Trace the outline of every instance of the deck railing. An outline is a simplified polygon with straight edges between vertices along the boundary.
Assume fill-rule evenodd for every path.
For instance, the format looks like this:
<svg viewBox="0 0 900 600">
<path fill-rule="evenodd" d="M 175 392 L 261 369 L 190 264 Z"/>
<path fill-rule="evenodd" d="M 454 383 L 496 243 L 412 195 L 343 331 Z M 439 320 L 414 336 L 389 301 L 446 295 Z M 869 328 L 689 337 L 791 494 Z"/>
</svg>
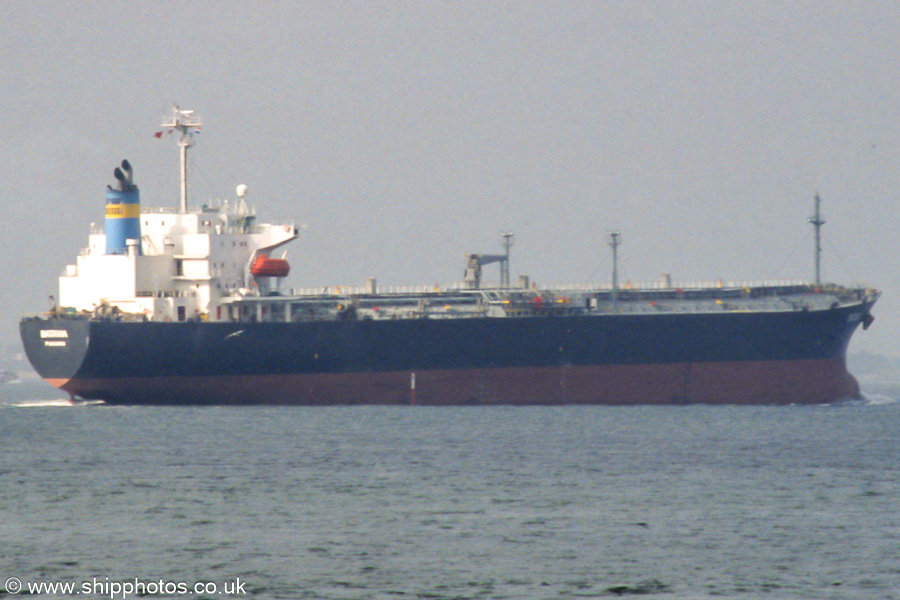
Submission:
<svg viewBox="0 0 900 600">
<path fill-rule="evenodd" d="M 632 283 L 628 282 L 619 286 L 619 290 L 649 291 L 674 290 L 728 289 L 787 287 L 812 285 L 811 281 L 798 279 L 778 280 L 725 280 L 705 281 Z M 371 293 L 371 287 L 364 285 L 351 286 L 343 285 L 326 286 L 291 289 L 288 293 L 293 296 L 346 295 L 365 295 Z M 387 295 L 451 292 L 468 289 L 461 283 L 412 286 L 377 286 L 377 293 Z M 608 291 L 613 288 L 609 282 L 597 283 L 559 284 L 539 285 L 531 289 L 538 291 L 561 292 L 579 292 Z M 481 286 L 480 290 L 491 290 L 506 289 L 510 290 L 523 289 L 514 287 L 502 288 L 495 284 L 488 283 Z"/>
</svg>

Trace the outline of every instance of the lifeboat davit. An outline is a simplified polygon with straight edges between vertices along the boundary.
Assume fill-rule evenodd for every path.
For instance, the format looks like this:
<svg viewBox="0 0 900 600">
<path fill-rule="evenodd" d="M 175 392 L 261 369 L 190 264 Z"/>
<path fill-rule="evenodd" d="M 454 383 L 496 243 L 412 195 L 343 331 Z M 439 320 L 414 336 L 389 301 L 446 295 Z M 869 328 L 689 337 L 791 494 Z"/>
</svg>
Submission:
<svg viewBox="0 0 900 600">
<path fill-rule="evenodd" d="M 286 259 L 277 259 L 268 257 L 264 255 L 259 255 L 255 260 L 250 269 L 251 273 L 254 277 L 285 277 L 289 274 L 290 266 Z"/>
</svg>

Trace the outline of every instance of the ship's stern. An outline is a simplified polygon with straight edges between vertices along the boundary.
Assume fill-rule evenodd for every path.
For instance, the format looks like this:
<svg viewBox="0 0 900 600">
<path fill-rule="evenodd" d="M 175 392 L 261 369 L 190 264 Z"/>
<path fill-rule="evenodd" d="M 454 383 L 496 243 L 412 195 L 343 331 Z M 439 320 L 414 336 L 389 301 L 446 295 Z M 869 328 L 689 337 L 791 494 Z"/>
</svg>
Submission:
<svg viewBox="0 0 900 600">
<path fill-rule="evenodd" d="M 76 375 L 84 362 L 90 342 L 90 323 L 89 319 L 51 317 L 53 318 L 27 317 L 20 322 L 20 334 L 25 352 L 31 364 L 40 376 L 53 386 L 68 391 L 69 383 Z"/>
</svg>

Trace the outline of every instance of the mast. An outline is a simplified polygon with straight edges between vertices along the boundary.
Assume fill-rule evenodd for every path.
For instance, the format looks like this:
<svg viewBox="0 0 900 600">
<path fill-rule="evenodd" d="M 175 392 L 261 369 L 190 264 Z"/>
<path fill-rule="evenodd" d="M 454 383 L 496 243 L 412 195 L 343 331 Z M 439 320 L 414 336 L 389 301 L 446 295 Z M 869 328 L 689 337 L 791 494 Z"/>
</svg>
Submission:
<svg viewBox="0 0 900 600">
<path fill-rule="evenodd" d="M 612 286 L 612 298 L 613 302 L 616 302 L 618 298 L 618 276 L 617 249 L 621 242 L 619 241 L 620 231 L 618 230 L 610 231 L 610 238 L 611 240 L 609 244 L 612 249 L 613 257 Z"/>
<path fill-rule="evenodd" d="M 171 120 L 162 124 L 162 127 L 167 127 L 178 130 L 181 135 L 178 143 L 180 150 L 180 200 L 179 213 L 187 213 L 187 149 L 193 145 L 193 135 L 200 132 L 202 125 L 199 116 L 194 115 L 194 110 L 181 110 L 178 105 L 174 105 Z"/>
<path fill-rule="evenodd" d="M 818 194 L 815 195 L 815 211 L 813 216 L 808 219 L 808 222 L 814 226 L 815 230 L 815 285 L 819 286 L 821 283 L 821 227 L 827 222 L 820 216 L 820 198 Z"/>
<path fill-rule="evenodd" d="M 510 288 L 509 267 L 510 248 L 513 244 L 512 239 L 514 235 L 512 232 L 502 232 L 501 235 L 504 239 L 502 243 L 505 250 L 505 259 L 501 263 L 501 287 Z"/>
</svg>

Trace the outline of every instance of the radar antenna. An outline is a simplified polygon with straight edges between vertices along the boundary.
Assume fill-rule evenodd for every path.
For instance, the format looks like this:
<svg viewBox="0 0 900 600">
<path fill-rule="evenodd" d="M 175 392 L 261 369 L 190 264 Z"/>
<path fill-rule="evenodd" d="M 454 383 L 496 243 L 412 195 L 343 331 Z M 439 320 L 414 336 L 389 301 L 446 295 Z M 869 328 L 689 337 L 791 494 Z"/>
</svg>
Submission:
<svg viewBox="0 0 900 600">
<path fill-rule="evenodd" d="M 180 202 L 179 213 L 187 213 L 187 149 L 193 145 L 193 135 L 200 132 L 202 125 L 199 116 L 194 115 L 194 110 L 181 110 L 178 105 L 173 105 L 172 116 L 169 122 L 164 122 L 161 127 L 168 127 L 179 131 L 181 135 L 178 143 L 180 148 L 180 167 L 181 171 L 180 182 Z"/>
</svg>

